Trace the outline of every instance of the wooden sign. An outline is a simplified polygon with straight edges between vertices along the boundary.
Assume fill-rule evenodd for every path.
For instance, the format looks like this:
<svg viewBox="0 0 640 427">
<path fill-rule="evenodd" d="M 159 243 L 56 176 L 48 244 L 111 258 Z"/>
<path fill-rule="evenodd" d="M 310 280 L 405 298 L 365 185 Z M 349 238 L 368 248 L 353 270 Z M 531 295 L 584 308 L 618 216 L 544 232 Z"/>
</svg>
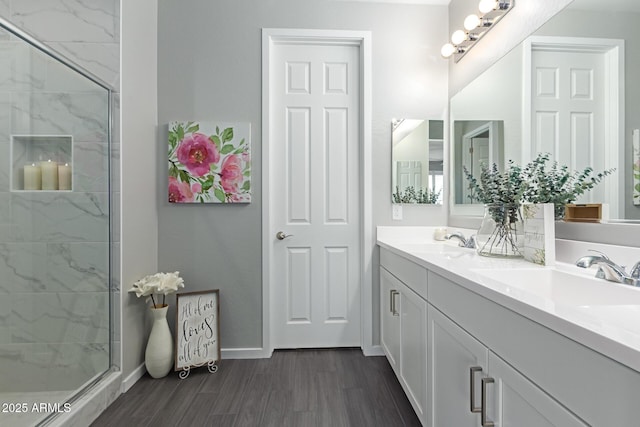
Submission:
<svg viewBox="0 0 640 427">
<path fill-rule="evenodd" d="M 177 294 L 176 308 L 177 306 L 175 332 L 176 336 L 175 371 L 182 371 L 179 376 L 183 379 L 187 377 L 191 368 L 207 365 L 210 372 L 217 372 L 216 362 L 220 361 L 219 326 L 219 290 L 215 290 L 194 292 Z"/>
</svg>

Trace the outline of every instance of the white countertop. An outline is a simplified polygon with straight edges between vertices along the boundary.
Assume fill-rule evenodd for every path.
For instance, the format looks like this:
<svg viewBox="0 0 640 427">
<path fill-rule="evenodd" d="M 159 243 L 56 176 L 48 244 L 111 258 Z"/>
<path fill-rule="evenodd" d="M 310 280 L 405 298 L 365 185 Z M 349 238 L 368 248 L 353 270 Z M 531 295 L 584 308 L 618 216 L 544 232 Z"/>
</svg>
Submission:
<svg viewBox="0 0 640 427">
<path fill-rule="evenodd" d="M 595 268 L 583 269 L 572 264 L 559 262 L 553 267 L 543 267 L 518 259 L 491 258 L 480 256 L 473 249 L 457 248 L 457 241 L 435 242 L 432 237 L 435 227 L 378 227 L 377 241 L 378 245 L 406 258 L 464 287 L 627 366 L 640 372 L 640 289 L 595 278 Z M 474 230 L 461 230 L 468 237 Z M 449 228 L 449 232 L 458 230 Z"/>
</svg>

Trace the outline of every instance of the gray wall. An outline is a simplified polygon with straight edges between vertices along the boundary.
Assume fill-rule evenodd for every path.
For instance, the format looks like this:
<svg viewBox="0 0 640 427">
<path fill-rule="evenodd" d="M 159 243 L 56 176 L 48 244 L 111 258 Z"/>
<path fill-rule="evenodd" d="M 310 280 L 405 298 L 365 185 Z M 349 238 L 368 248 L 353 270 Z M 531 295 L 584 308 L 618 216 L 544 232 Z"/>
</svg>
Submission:
<svg viewBox="0 0 640 427">
<path fill-rule="evenodd" d="M 253 202 L 248 205 L 169 205 L 166 201 L 166 170 L 162 167 L 158 176 L 159 187 L 158 262 L 161 271 L 180 270 L 185 280 L 186 291 L 216 288 L 221 289 L 221 344 L 223 348 L 257 348 L 262 346 L 261 181 L 261 28 L 302 28 L 367 30 L 373 33 L 373 206 L 364 207 L 373 210 L 374 225 L 415 225 L 442 224 L 447 216 L 443 207 L 405 209 L 405 221 L 391 221 L 391 119 L 395 117 L 416 118 L 443 118 L 447 101 L 447 62 L 440 57 L 440 48 L 447 35 L 447 11 L 445 7 L 317 0 L 224 0 L 218 1 L 192 0 L 180 2 L 160 0 L 158 28 L 158 123 L 161 128 L 159 166 L 166 163 L 165 145 L 166 125 L 171 120 L 209 120 L 250 122 L 252 126 Z M 376 278 L 372 295 L 378 295 Z"/>
</svg>

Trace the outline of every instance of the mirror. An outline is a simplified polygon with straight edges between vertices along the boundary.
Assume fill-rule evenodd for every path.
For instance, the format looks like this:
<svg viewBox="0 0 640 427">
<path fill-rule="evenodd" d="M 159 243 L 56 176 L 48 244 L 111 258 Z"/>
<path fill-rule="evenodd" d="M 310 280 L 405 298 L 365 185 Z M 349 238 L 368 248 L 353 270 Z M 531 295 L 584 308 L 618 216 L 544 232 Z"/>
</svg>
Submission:
<svg viewBox="0 0 640 427">
<path fill-rule="evenodd" d="M 443 170 L 444 156 L 444 121 L 440 120 L 405 119 L 392 119 L 392 203 L 431 204 L 441 205 L 443 201 L 443 194 L 444 174 Z"/>
<path fill-rule="evenodd" d="M 493 164 L 503 165 L 504 139 L 504 122 L 500 120 L 454 120 L 453 129 L 454 164 L 463 166 L 454 170 L 455 193 L 454 198 L 456 204 L 468 204 L 479 203 L 474 197 L 468 185 L 467 179 L 464 173 L 465 168 L 475 178 L 479 180 L 482 166 L 488 167 Z"/>
<path fill-rule="evenodd" d="M 510 159 L 524 165 L 541 152 L 549 152 L 559 163 L 568 165 L 572 170 L 580 170 L 589 165 L 597 172 L 614 167 L 617 171 L 588 193 L 587 198 L 578 202 L 608 203 L 611 219 L 640 220 L 640 205 L 634 205 L 634 173 L 633 140 L 634 130 L 640 129 L 640 81 L 636 77 L 640 72 L 640 29 L 637 24 L 640 17 L 640 3 L 636 0 L 614 0 L 603 2 L 588 0 L 574 0 L 569 6 L 549 20 L 532 35 L 450 99 L 452 182 L 451 215 L 482 215 L 482 206 L 468 203 L 463 192 L 468 183 L 462 174 L 464 147 L 461 143 L 465 130 L 462 124 L 492 121 L 502 124 L 502 155 L 496 163 L 502 165 Z"/>
</svg>

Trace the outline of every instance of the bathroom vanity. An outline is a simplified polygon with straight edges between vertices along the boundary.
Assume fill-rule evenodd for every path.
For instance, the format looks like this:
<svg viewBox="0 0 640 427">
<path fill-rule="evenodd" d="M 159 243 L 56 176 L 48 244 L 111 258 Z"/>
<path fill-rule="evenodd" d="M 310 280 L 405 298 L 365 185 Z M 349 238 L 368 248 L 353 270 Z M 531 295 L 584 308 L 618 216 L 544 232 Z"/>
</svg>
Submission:
<svg viewBox="0 0 640 427">
<path fill-rule="evenodd" d="M 553 267 L 542 267 L 520 260 L 479 257 L 473 249 L 460 248 L 453 242 L 434 242 L 429 226 L 418 232 L 415 227 L 379 227 L 380 269 L 381 346 L 423 425 L 432 427 L 455 426 L 629 426 L 640 425 L 637 400 L 640 392 L 640 289 L 593 278 L 596 269 L 581 269 L 570 263 L 558 263 Z"/>
</svg>

